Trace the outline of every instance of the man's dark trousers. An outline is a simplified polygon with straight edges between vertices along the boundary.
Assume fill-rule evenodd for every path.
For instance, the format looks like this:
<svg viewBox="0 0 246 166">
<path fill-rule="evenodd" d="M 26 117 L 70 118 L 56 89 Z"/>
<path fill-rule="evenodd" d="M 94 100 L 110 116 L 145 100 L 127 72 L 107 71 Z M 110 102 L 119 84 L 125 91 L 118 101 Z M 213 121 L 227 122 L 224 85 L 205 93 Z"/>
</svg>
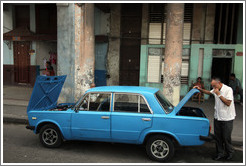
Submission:
<svg viewBox="0 0 246 166">
<path fill-rule="evenodd" d="M 214 131 L 216 139 L 216 145 L 217 155 L 228 155 L 233 153 L 234 151 L 233 147 L 231 143 L 231 135 L 233 127 L 233 120 L 229 121 L 219 121 L 216 119 L 214 119 Z M 224 154 L 224 149 L 225 151 L 228 154 Z"/>
</svg>

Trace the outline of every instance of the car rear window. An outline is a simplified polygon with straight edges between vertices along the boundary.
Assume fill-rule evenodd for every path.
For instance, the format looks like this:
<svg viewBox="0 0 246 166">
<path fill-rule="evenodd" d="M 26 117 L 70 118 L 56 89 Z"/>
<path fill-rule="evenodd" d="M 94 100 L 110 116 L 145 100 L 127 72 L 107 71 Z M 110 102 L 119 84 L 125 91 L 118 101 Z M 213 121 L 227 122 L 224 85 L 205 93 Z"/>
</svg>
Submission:
<svg viewBox="0 0 246 166">
<path fill-rule="evenodd" d="M 161 91 L 157 91 L 159 92 L 155 93 L 155 95 L 157 99 L 163 108 L 166 113 L 168 113 L 172 112 L 174 107 L 165 97 L 162 93 Z"/>
</svg>

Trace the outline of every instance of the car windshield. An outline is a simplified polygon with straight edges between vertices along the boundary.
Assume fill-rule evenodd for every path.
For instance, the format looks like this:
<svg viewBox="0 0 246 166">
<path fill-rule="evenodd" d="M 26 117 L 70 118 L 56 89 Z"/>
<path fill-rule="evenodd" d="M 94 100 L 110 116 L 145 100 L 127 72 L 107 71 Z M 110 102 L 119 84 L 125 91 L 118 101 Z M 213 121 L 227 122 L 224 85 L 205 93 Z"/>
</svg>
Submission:
<svg viewBox="0 0 246 166">
<path fill-rule="evenodd" d="M 159 92 L 155 93 L 155 95 L 159 102 L 162 106 L 163 107 L 165 112 L 167 113 L 171 113 L 172 112 L 174 107 L 165 97 L 161 92 L 162 91 L 157 91 Z"/>
</svg>

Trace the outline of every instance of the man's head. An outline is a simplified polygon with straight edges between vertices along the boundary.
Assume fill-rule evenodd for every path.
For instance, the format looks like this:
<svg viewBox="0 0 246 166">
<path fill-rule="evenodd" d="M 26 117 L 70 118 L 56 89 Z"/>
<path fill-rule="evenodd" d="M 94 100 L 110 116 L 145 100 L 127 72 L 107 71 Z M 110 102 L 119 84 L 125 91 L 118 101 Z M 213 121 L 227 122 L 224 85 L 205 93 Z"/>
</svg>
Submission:
<svg viewBox="0 0 246 166">
<path fill-rule="evenodd" d="M 199 76 L 197 79 L 197 82 L 201 82 L 202 80 L 201 76 L 200 78 Z"/>
<path fill-rule="evenodd" d="M 50 61 L 46 61 L 46 67 L 50 67 L 51 66 L 51 62 Z"/>
<path fill-rule="evenodd" d="M 236 78 L 234 73 L 231 73 L 230 76 L 230 80 L 235 80 L 235 78 Z"/>
<path fill-rule="evenodd" d="M 211 86 L 215 89 L 221 89 L 221 88 L 223 84 L 221 82 L 220 78 L 216 77 L 213 77 L 211 81 Z"/>
<path fill-rule="evenodd" d="M 92 88 L 96 87 L 95 84 L 96 83 L 92 83 L 91 85 L 90 83 L 90 88 Z"/>
</svg>

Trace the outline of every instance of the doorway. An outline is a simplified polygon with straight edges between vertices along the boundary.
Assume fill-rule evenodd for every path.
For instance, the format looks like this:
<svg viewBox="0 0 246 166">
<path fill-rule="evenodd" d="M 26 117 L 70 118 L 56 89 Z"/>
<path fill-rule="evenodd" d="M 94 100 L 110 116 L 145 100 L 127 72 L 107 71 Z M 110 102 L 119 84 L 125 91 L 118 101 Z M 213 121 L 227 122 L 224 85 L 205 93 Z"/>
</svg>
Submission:
<svg viewBox="0 0 246 166">
<path fill-rule="evenodd" d="M 140 54 L 141 38 L 142 6 L 141 4 L 122 4 L 121 9 L 121 36 L 120 57 L 120 71 L 119 80 L 120 85 L 133 85 L 137 86 L 139 85 L 139 81 L 140 59 Z"/>
<path fill-rule="evenodd" d="M 219 77 L 221 80 L 223 84 L 224 82 L 227 86 L 229 82 L 229 77 L 231 72 L 232 64 L 232 58 L 213 58 L 212 67 L 212 77 Z"/>
<path fill-rule="evenodd" d="M 29 54 L 30 42 L 22 41 L 15 41 L 13 47 L 14 45 L 14 64 L 15 82 L 18 83 L 26 83 L 26 84 L 30 83 L 30 77 L 29 79 L 30 71 L 30 56 Z"/>
</svg>

